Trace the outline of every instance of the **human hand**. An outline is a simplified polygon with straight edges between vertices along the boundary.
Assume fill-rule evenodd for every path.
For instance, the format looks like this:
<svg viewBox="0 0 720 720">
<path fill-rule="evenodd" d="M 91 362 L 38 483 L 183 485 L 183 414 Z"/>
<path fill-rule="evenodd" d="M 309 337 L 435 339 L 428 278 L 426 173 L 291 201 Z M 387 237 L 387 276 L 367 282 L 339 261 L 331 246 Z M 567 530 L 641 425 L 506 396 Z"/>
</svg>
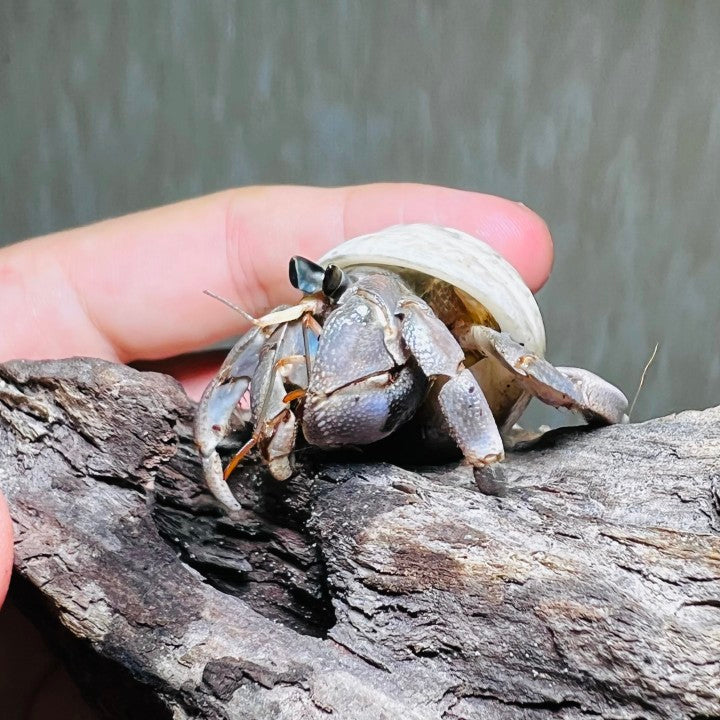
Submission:
<svg viewBox="0 0 720 720">
<path fill-rule="evenodd" d="M 455 227 L 489 242 L 514 265 L 534 291 L 546 280 L 552 262 L 552 245 L 544 221 L 523 205 L 491 196 L 443 188 L 403 184 L 382 184 L 347 188 L 261 187 L 228 191 L 31 240 L 0 250 L 0 361 L 14 357 L 30 359 L 87 355 L 121 362 L 168 359 L 195 350 L 242 330 L 240 318 L 201 293 L 205 288 L 229 298 L 254 315 L 294 297 L 287 279 L 287 261 L 293 253 L 315 258 L 344 239 L 402 222 L 428 222 Z M 195 357 L 163 364 L 184 383 L 190 395 L 197 397 L 216 370 L 217 358 Z"/>
<path fill-rule="evenodd" d="M 293 292 L 286 279 L 288 259 L 296 253 L 314 259 L 342 240 L 398 223 L 425 222 L 454 227 L 485 240 L 513 264 L 533 291 L 543 285 L 552 265 L 552 244 L 545 223 L 526 206 L 496 197 L 451 189 L 409 184 L 379 184 L 346 188 L 256 187 L 228 191 L 27 241 L 0 250 L 0 361 L 16 358 L 36 359 L 86 355 L 122 362 L 140 362 L 178 377 L 191 397 L 198 397 L 222 360 L 218 353 L 184 355 L 243 330 L 239 317 L 201 293 L 208 288 L 257 315 L 283 302 L 292 301 Z M 0 497 L 0 605 L 5 595 L 12 556 L 9 516 Z"/>
</svg>

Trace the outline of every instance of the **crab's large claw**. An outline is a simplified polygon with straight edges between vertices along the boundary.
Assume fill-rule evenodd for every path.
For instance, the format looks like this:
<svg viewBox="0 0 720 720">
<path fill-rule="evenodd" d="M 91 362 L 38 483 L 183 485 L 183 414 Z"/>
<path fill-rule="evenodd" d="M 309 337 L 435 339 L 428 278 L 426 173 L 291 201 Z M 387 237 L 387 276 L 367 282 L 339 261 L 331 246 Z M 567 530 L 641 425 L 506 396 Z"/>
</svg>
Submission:
<svg viewBox="0 0 720 720">
<path fill-rule="evenodd" d="M 551 406 L 566 408 L 581 413 L 588 423 L 607 424 L 627 422 L 627 398 L 619 389 L 589 371 L 577 368 L 555 367 L 543 358 L 528 350 L 505 333 L 498 332 L 488 327 L 475 325 L 469 327 L 461 333 L 460 340 L 464 347 L 472 348 L 499 361 L 514 374 L 526 391 Z"/>
<path fill-rule="evenodd" d="M 464 352 L 448 329 L 424 302 L 416 299 L 401 301 L 396 314 L 400 318 L 403 338 L 423 373 L 429 377 L 448 378 L 438 395 L 441 411 L 453 438 L 467 460 L 475 467 L 482 467 L 504 459 L 503 444 L 489 405 L 477 381 L 470 371 L 463 368 Z"/>
<path fill-rule="evenodd" d="M 231 510 L 239 510 L 240 506 L 230 491 L 224 479 L 221 460 L 216 450 L 217 446 L 233 427 L 239 424 L 243 419 L 239 413 L 239 403 L 246 391 L 258 364 L 260 352 L 267 337 L 262 329 L 257 327 L 244 334 L 230 352 L 218 373 L 205 390 L 201 398 L 195 420 L 194 437 L 201 454 L 204 474 L 207 485 L 215 497 Z"/>
</svg>

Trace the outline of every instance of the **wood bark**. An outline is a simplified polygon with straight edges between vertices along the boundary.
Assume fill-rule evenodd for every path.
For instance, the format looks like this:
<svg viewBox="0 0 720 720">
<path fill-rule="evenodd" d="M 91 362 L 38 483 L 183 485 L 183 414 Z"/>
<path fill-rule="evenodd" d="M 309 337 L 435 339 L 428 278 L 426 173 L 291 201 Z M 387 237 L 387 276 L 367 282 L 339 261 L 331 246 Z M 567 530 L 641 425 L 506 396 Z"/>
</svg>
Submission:
<svg viewBox="0 0 720 720">
<path fill-rule="evenodd" d="M 0 364 L 0 487 L 10 502 L 16 530 L 15 586 L 24 608 L 54 639 L 75 677 L 108 717 L 209 718 L 383 718 L 504 720 L 508 718 L 720 718 L 720 408 L 686 412 L 640 424 L 552 434 L 534 449 L 512 454 L 493 479 L 507 489 L 501 498 L 478 491 L 469 468 L 458 464 L 408 469 L 346 453 L 341 457 L 302 453 L 298 477 L 277 484 L 257 465 L 247 465 L 230 481 L 244 509 L 241 517 L 229 517 L 205 491 L 190 431 L 194 407 L 174 379 L 95 359 Z"/>
</svg>

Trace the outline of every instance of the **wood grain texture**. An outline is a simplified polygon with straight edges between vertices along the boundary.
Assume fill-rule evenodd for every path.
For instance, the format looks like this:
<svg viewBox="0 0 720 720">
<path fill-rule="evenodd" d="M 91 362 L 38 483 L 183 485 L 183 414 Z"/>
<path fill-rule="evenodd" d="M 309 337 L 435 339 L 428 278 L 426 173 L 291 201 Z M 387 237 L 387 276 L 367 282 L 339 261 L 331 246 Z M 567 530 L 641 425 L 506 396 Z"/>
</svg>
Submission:
<svg viewBox="0 0 720 720">
<path fill-rule="evenodd" d="M 199 463 L 189 435 L 193 406 L 173 379 L 95 360 L 1 364 L 0 368 L 0 488 L 8 497 L 16 527 L 16 576 L 29 610 L 52 631 L 74 674 L 110 717 L 129 717 L 143 712 L 170 718 L 581 718 L 711 718 L 720 716 L 720 411 L 687 412 L 642 424 L 557 435 L 535 450 L 513 454 L 501 468 L 505 497 L 480 494 L 468 468 L 454 465 L 411 471 L 383 463 L 367 464 L 308 454 L 301 474 L 285 485 L 269 480 L 258 467 L 247 466 L 232 484 L 243 506 L 243 516 L 229 519 L 200 485 Z"/>
</svg>

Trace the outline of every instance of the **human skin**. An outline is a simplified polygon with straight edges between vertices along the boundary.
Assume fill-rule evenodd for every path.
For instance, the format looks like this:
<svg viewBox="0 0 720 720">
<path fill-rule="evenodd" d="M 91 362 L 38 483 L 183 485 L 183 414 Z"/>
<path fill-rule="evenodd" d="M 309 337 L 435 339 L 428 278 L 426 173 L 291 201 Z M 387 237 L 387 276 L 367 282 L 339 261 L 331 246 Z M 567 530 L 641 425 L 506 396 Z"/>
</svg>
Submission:
<svg viewBox="0 0 720 720">
<path fill-rule="evenodd" d="M 12 562 L 12 529 L 10 517 L 7 505 L 5 500 L 0 494 L 0 606 L 6 595 L 10 578 Z"/>
<path fill-rule="evenodd" d="M 18 243 L 0 251 L 0 362 L 14 358 L 42 359 L 84 355 L 125 363 L 138 361 L 177 376 L 191 397 L 197 398 L 218 367 L 217 354 L 178 357 L 245 330 L 237 315 L 201 293 L 208 288 L 257 315 L 298 295 L 287 283 L 287 261 L 295 253 L 314 259 L 343 240 L 399 223 L 424 222 L 454 227 L 486 241 L 514 265 L 533 292 L 539 289 L 548 277 L 552 263 L 552 243 L 545 222 L 522 204 L 490 195 L 416 184 L 376 184 L 332 189 L 287 186 L 253 187 L 226 191 Z M 6 504 L 0 496 L 0 605 L 5 597 L 12 559 L 11 526 Z"/>
</svg>

